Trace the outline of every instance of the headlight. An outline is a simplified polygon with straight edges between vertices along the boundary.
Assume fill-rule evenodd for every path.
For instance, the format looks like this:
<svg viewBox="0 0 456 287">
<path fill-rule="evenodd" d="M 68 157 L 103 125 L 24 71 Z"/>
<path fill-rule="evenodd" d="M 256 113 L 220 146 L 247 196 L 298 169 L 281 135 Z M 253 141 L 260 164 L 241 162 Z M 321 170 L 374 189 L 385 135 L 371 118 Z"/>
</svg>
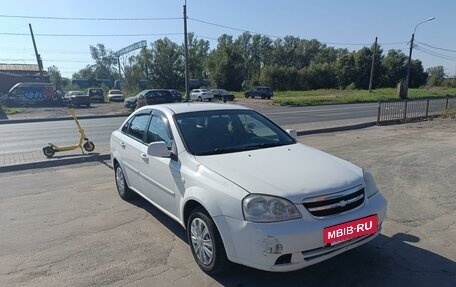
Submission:
<svg viewBox="0 0 456 287">
<path fill-rule="evenodd" d="M 257 194 L 251 194 L 244 198 L 242 204 L 243 208 L 244 218 L 246 221 L 257 222 L 272 222 L 289 220 L 298 218 L 302 217 L 300 213 L 294 205 L 289 201 L 285 199 L 277 197 L 265 195 Z"/>
<path fill-rule="evenodd" d="M 375 182 L 375 180 L 372 174 L 368 171 L 367 170 L 363 170 L 364 175 L 365 187 L 367 197 L 370 198 L 378 192 L 378 188 Z"/>
</svg>

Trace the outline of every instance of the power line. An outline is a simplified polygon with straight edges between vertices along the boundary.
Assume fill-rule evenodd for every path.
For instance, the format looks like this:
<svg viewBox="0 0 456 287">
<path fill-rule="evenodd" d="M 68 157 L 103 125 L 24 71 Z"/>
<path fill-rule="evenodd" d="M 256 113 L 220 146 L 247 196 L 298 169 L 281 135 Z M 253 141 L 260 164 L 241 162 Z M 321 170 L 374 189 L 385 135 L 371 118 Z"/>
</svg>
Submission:
<svg viewBox="0 0 456 287">
<path fill-rule="evenodd" d="M 219 24 L 201 20 L 189 17 L 188 19 L 193 21 L 205 24 L 219 27 L 233 30 L 241 32 L 248 32 L 254 34 L 266 36 L 274 38 L 284 38 L 280 36 L 278 36 L 267 34 L 261 33 L 243 29 L 237 28 Z"/>
<path fill-rule="evenodd" d="M 51 59 L 43 59 L 43 61 L 50 62 L 59 62 L 66 63 L 64 62 L 73 63 L 87 63 L 93 60 L 69 60 Z M 0 58 L 0 61 L 11 61 L 15 62 L 30 61 L 36 61 L 36 59 L 30 59 L 18 58 L 14 59 L 6 58 Z"/>
<path fill-rule="evenodd" d="M 445 48 L 441 48 L 433 46 L 430 45 L 425 43 L 420 42 L 416 42 L 418 43 L 434 49 L 436 49 L 444 51 L 452 52 L 456 53 L 456 50 L 447 49 Z"/>
<path fill-rule="evenodd" d="M 39 34 L 34 34 L 35 36 L 50 37 L 137 37 L 158 36 L 166 36 L 183 35 L 183 33 L 156 33 L 134 34 L 43 34 L 37 33 Z M 30 34 L 24 33 L 0 33 L 0 35 L 11 36 L 30 36 Z"/>
<path fill-rule="evenodd" d="M 456 61 L 456 57 L 454 57 L 446 55 L 433 51 L 429 50 L 419 46 L 416 46 L 415 49 L 429 55 L 442 59 L 450 61 Z"/>
<path fill-rule="evenodd" d="M 61 20 L 84 21 L 149 21 L 172 20 L 181 20 L 184 18 L 180 17 L 157 17 L 135 18 L 105 18 L 77 17 L 58 17 L 40 16 L 36 16 L 14 15 L 0 15 L 0 18 L 12 18 L 31 19 L 54 20 Z"/>
</svg>

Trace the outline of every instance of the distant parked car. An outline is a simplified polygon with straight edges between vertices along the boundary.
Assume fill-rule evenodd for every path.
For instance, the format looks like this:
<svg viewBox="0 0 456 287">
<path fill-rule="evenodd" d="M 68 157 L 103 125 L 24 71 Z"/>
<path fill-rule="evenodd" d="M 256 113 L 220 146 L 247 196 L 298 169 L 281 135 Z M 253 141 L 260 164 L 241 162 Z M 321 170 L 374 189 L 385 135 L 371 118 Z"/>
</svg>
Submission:
<svg viewBox="0 0 456 287">
<path fill-rule="evenodd" d="M 144 90 L 137 94 L 136 96 L 128 98 L 124 100 L 124 106 L 130 109 L 135 109 L 136 107 L 136 103 L 139 96 L 144 95 L 146 98 L 148 105 L 151 105 L 165 103 L 171 103 L 176 102 L 175 96 L 167 89 L 147 89 L 149 90 Z"/>
<path fill-rule="evenodd" d="M 91 102 L 104 102 L 104 94 L 103 89 L 99 88 L 89 88 L 87 92 L 87 93 L 89 97 Z"/>
<path fill-rule="evenodd" d="M 69 106 L 74 106 L 78 107 L 82 105 L 87 106 L 85 107 L 90 107 L 91 103 L 90 97 L 86 94 L 85 94 L 81 91 L 69 91 L 64 95 L 63 99 L 65 103 Z"/>
<path fill-rule="evenodd" d="M 206 89 L 195 89 L 190 92 L 190 100 L 202 101 L 206 100 L 211 102 L 214 97 L 214 94 L 210 91 Z"/>
<path fill-rule="evenodd" d="M 174 95 L 175 99 L 175 101 L 180 102 L 182 101 L 182 95 L 179 91 L 172 89 L 168 90 Z"/>
<path fill-rule="evenodd" d="M 234 94 L 224 89 L 213 89 L 210 91 L 214 94 L 214 98 L 219 100 L 228 101 L 233 101 L 235 97 L 234 98 Z"/>
<path fill-rule="evenodd" d="M 251 98 L 260 97 L 263 99 L 268 98 L 266 99 L 271 99 L 273 95 L 273 92 L 271 87 L 265 86 L 255 86 L 251 89 L 249 90 L 244 93 L 246 99 L 247 98 Z"/>
<path fill-rule="evenodd" d="M 108 100 L 111 101 L 124 101 L 124 96 L 120 90 L 115 89 L 113 90 L 109 90 L 108 95 Z"/>
</svg>

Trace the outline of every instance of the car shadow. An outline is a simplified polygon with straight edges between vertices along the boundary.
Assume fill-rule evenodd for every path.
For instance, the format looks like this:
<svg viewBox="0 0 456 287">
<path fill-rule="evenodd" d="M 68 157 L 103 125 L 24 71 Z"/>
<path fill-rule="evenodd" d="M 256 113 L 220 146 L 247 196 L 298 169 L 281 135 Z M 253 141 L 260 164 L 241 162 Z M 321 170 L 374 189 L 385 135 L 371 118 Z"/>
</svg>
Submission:
<svg viewBox="0 0 456 287">
<path fill-rule="evenodd" d="M 372 241 L 364 245 L 339 255 L 333 258 L 297 271 L 285 273 L 274 273 L 257 270 L 239 265 L 234 265 L 228 274 L 212 277 L 224 286 L 278 286 L 286 282 L 286 286 L 372 286 L 456 286 L 456 263 L 440 255 L 419 247 L 414 246 L 409 243 L 417 243 L 421 239 L 411 234 L 398 233 L 391 237 L 380 235 Z"/>
<path fill-rule="evenodd" d="M 131 204 L 143 209 L 151 215 L 156 219 L 176 236 L 184 242 L 188 243 L 187 241 L 187 237 L 185 229 L 178 223 L 165 214 L 149 202 L 140 196 L 138 194 L 134 199 L 127 201 Z"/>
<path fill-rule="evenodd" d="M 234 263 L 227 273 L 211 277 L 224 286 L 278 286 L 282 285 L 291 286 L 367 286 L 371 287 L 378 286 L 456 286 L 456 263 L 451 260 L 431 251 L 412 245 L 420 242 L 420 238 L 414 235 L 405 233 L 398 233 L 390 237 L 380 234 L 377 238 L 366 244 L 325 261 L 294 272 L 277 273 L 258 270 Z M 177 237 L 188 244 L 185 229 L 178 223 L 156 208 L 146 200 L 138 196 L 135 200 L 130 201 L 130 203 L 145 210 L 154 217 Z"/>
</svg>

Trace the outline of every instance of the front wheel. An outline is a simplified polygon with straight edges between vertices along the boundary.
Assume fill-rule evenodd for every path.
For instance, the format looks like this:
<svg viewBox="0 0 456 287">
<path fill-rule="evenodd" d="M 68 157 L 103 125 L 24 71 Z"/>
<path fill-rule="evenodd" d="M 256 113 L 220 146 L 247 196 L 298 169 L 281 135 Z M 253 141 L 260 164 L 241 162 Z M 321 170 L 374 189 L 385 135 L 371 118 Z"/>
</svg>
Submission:
<svg viewBox="0 0 456 287">
<path fill-rule="evenodd" d="M 52 158 L 55 153 L 55 151 L 53 147 L 51 146 L 47 146 L 42 149 L 43 153 L 47 158 Z"/>
<path fill-rule="evenodd" d="M 202 97 L 200 95 L 197 99 L 197 101 L 201 101 L 200 102 L 202 101 Z"/>
<path fill-rule="evenodd" d="M 212 275 L 219 274 L 227 270 L 229 266 L 229 262 L 227 258 L 225 249 L 219 233 L 213 221 L 202 208 L 195 208 L 189 218 L 187 224 L 187 235 L 191 250 L 194 258 L 199 267 L 205 272 Z"/>
<path fill-rule="evenodd" d="M 84 143 L 83 148 L 88 152 L 92 152 L 95 148 L 95 146 L 93 142 L 89 141 L 88 141 Z"/>
</svg>

